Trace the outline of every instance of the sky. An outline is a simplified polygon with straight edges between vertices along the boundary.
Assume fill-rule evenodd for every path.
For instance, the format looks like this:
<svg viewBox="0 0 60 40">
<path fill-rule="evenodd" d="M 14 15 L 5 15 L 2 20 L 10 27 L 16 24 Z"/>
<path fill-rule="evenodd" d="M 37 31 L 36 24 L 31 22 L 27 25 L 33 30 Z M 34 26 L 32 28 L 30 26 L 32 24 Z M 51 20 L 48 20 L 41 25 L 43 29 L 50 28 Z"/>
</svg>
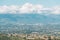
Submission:
<svg viewBox="0 0 60 40">
<path fill-rule="evenodd" d="M 47 7 L 51 6 L 60 5 L 60 0 L 0 0 L 0 5 L 21 5 L 27 3 L 37 4 L 41 4 Z"/>
<path fill-rule="evenodd" d="M 42 13 L 42 12 L 46 13 L 50 12 L 48 13 L 59 14 L 60 14 L 60 0 L 0 0 L 0 13 L 16 13 L 18 11 L 20 13 L 30 13 L 34 12 L 38 13 Z"/>
</svg>

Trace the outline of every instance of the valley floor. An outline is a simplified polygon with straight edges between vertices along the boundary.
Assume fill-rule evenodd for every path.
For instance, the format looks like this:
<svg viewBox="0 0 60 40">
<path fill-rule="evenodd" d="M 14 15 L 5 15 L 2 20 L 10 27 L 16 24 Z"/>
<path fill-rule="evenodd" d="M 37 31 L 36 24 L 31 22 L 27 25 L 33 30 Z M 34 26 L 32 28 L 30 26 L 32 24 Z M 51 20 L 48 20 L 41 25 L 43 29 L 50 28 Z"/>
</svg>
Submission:
<svg viewBox="0 0 60 40">
<path fill-rule="evenodd" d="M 40 35 L 37 33 L 25 34 L 18 34 L 14 33 L 16 34 L 0 34 L 0 40 L 60 40 L 60 36 L 52 36 L 54 35 L 50 36 L 44 35 Z"/>
</svg>

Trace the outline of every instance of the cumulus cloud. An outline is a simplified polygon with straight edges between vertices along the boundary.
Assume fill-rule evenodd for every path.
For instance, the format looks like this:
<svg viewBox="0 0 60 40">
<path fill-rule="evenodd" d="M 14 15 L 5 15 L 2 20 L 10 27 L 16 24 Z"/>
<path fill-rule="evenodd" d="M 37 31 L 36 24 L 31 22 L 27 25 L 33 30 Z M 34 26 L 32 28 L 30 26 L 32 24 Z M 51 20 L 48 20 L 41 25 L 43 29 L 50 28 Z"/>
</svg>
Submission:
<svg viewBox="0 0 60 40">
<path fill-rule="evenodd" d="M 36 4 L 27 3 L 21 6 L 12 5 L 8 6 L 7 5 L 1 6 L 0 7 L 0 14 L 3 13 L 15 13 L 13 14 L 18 13 L 22 14 L 25 13 L 41 13 L 54 14 L 60 14 L 60 6 L 55 6 L 51 8 L 46 8 L 42 5 L 38 4 L 34 5 Z"/>
<path fill-rule="evenodd" d="M 18 11 L 18 6 L 14 6 L 14 5 L 9 6 L 3 5 L 5 6 L 0 6 L 0 13 L 16 13 L 17 9 Z"/>
<path fill-rule="evenodd" d="M 5 6 L 0 6 L 0 13 L 4 13 L 8 11 L 8 7 L 4 5 Z"/>
<path fill-rule="evenodd" d="M 30 3 L 27 3 L 21 6 L 15 6 L 13 5 L 9 6 L 3 5 L 5 6 L 0 6 L 0 13 L 18 13 L 16 12 L 21 13 L 33 13 L 31 12 L 41 13 L 41 11 L 40 10 L 44 7 L 41 5 L 36 4 L 38 5 L 34 5 Z"/>
<path fill-rule="evenodd" d="M 29 3 L 27 3 L 22 6 L 21 7 L 19 10 L 20 13 L 29 13 L 33 11 L 33 7 L 32 9 L 33 5 Z"/>
<path fill-rule="evenodd" d="M 16 6 L 13 5 L 9 6 L 8 10 L 10 14 L 11 13 L 16 13 L 18 11 L 18 7 L 20 6 Z"/>
<path fill-rule="evenodd" d="M 60 6 L 55 6 L 51 9 L 53 9 L 52 13 L 55 14 L 60 14 Z"/>
<path fill-rule="evenodd" d="M 19 12 L 22 13 L 28 13 L 37 12 L 37 13 L 41 11 L 39 10 L 41 10 L 43 6 L 41 5 L 35 5 L 28 3 L 25 4 L 21 7 Z"/>
</svg>

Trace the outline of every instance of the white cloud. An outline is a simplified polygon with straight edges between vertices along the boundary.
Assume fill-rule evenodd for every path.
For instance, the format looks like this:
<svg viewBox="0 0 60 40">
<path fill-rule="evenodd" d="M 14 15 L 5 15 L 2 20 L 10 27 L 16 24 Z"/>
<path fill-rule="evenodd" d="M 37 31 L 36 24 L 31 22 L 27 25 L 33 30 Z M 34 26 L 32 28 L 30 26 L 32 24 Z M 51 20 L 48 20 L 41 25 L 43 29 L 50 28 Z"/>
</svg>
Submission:
<svg viewBox="0 0 60 40">
<path fill-rule="evenodd" d="M 37 13 L 41 11 L 39 10 L 41 10 L 43 6 L 41 5 L 35 5 L 28 3 L 24 4 L 20 9 L 20 13 L 28 13 L 37 12 Z"/>
<path fill-rule="evenodd" d="M 15 13 L 13 14 L 18 13 L 22 14 L 25 13 L 41 13 L 54 14 L 60 14 L 60 6 L 55 6 L 51 8 L 46 8 L 42 5 L 38 4 L 34 5 L 30 3 L 27 3 L 21 6 L 9 5 L 11 6 L 3 5 L 5 6 L 0 6 L 0 14 L 3 13 Z"/>
<path fill-rule="evenodd" d="M 43 12 L 41 11 L 43 8 L 43 6 L 38 4 L 33 7 L 35 10 L 35 12 L 39 13 Z"/>
<path fill-rule="evenodd" d="M 4 13 L 8 12 L 8 6 L 3 5 L 5 6 L 0 6 L 0 13 Z"/>
<path fill-rule="evenodd" d="M 29 3 L 27 3 L 22 6 L 21 7 L 19 10 L 20 13 L 29 13 L 33 11 L 33 7 L 32 9 L 33 5 Z"/>
<path fill-rule="evenodd" d="M 30 13 L 34 12 L 38 13 L 42 12 L 39 10 L 41 10 L 43 6 L 41 5 L 35 5 L 28 3 L 25 4 L 21 6 L 13 6 L 15 5 L 7 6 L 0 6 L 0 13 L 18 13 L 16 12 L 21 13 Z"/>
<path fill-rule="evenodd" d="M 51 9 L 53 9 L 52 13 L 55 14 L 60 14 L 60 6 L 55 6 Z"/>
<path fill-rule="evenodd" d="M 14 5 L 9 6 L 3 5 L 5 6 L 0 6 L 0 13 L 16 13 L 17 10 L 18 12 L 18 6 L 14 6 Z"/>
<path fill-rule="evenodd" d="M 13 5 L 9 6 L 8 10 L 10 14 L 11 13 L 16 13 L 18 11 L 18 7 L 20 6 L 16 6 Z"/>
</svg>

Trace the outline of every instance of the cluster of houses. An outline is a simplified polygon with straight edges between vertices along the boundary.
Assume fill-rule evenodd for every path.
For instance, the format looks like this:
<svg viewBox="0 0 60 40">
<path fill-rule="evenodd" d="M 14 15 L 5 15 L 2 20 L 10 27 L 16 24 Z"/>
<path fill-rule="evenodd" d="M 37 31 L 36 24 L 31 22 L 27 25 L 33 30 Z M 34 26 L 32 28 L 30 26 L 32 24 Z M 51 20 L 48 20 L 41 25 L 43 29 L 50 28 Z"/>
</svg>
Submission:
<svg viewBox="0 0 60 40">
<path fill-rule="evenodd" d="M 30 34 L 15 34 L 17 33 L 13 34 L 8 34 L 8 36 L 17 36 L 26 40 L 60 40 L 60 37 L 54 36 L 40 35 L 39 33 L 35 32 L 34 32 Z"/>
</svg>

